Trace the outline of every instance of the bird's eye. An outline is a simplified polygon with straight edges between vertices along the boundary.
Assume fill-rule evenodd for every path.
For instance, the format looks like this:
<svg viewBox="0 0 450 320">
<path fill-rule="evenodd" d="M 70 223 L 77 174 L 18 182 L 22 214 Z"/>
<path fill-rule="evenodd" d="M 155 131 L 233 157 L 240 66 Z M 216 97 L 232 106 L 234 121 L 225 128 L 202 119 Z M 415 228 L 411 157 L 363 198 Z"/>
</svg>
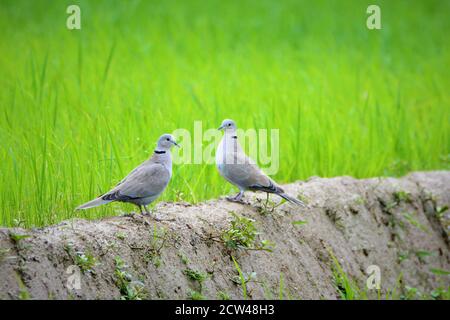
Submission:
<svg viewBox="0 0 450 320">
<path fill-rule="evenodd" d="M 228 126 L 231 126 L 231 123 L 229 123 Z"/>
<path fill-rule="evenodd" d="M 170 141 L 170 139 L 168 138 L 165 140 Z"/>
</svg>

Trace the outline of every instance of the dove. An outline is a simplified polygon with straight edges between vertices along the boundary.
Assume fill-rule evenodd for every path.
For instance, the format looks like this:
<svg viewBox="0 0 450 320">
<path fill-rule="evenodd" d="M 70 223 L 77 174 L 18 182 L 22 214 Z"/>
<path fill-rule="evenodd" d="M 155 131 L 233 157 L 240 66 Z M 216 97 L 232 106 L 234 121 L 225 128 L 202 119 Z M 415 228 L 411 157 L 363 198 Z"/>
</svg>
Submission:
<svg viewBox="0 0 450 320">
<path fill-rule="evenodd" d="M 180 147 L 176 142 L 173 136 L 169 134 L 163 134 L 158 140 L 156 149 L 151 157 L 133 170 L 111 190 L 95 199 L 79 206 L 75 210 L 82 210 L 95 207 L 115 201 L 131 203 L 139 207 L 141 214 L 143 214 L 142 207 L 145 209 L 145 213 L 150 214 L 146 206 L 153 202 L 166 188 L 172 176 L 172 162 L 170 150 L 174 145 Z"/>
<path fill-rule="evenodd" d="M 237 127 L 234 121 L 226 118 L 218 129 L 225 132 L 218 146 L 216 153 L 216 165 L 220 174 L 229 182 L 239 188 L 240 192 L 234 197 L 226 199 L 233 201 L 240 202 L 246 190 L 255 191 L 262 191 L 268 194 L 272 193 L 277 195 L 294 204 L 305 206 L 303 202 L 289 195 L 274 181 L 270 178 L 245 154 L 240 145 L 237 138 L 236 131 Z"/>
</svg>

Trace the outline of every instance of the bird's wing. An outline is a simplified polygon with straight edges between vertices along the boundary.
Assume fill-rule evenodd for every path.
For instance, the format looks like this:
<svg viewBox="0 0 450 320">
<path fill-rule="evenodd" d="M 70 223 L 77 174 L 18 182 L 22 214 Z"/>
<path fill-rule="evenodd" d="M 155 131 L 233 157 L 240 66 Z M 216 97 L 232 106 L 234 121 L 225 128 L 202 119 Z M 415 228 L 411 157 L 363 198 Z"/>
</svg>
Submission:
<svg viewBox="0 0 450 320">
<path fill-rule="evenodd" d="M 170 179 L 170 174 L 166 167 L 158 163 L 145 163 L 135 169 L 113 189 L 102 197 L 108 200 L 126 200 L 144 198 L 160 194 L 166 187 Z"/>
<path fill-rule="evenodd" d="M 236 152 L 234 156 L 234 160 L 232 164 L 227 164 L 227 178 L 232 182 L 247 189 L 255 190 L 259 190 L 269 192 L 277 192 L 283 190 L 271 179 L 249 158 L 242 152 Z"/>
</svg>

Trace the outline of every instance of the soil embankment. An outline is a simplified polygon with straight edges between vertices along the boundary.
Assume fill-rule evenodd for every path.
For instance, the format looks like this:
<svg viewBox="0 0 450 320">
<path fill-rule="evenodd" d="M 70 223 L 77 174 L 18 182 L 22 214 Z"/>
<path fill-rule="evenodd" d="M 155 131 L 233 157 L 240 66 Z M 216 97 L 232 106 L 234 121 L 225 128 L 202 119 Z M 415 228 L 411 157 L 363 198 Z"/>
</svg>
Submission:
<svg viewBox="0 0 450 320">
<path fill-rule="evenodd" d="M 444 208 L 450 204 L 450 171 L 417 172 L 402 178 L 378 178 L 359 180 L 349 177 L 341 177 L 328 179 L 316 178 L 285 185 L 286 191 L 308 202 L 309 208 L 302 208 L 284 203 L 272 210 L 271 206 L 264 207 L 265 195 L 248 193 L 246 205 L 229 202 L 223 199 L 209 201 L 195 205 L 183 203 L 159 203 L 156 207 L 157 217 L 169 220 L 157 222 L 149 217 L 112 217 L 94 221 L 77 219 L 40 229 L 0 228 L 0 299 L 112 299 L 145 297 L 151 299 L 221 298 L 242 299 L 245 293 L 248 298 L 259 299 L 280 298 L 305 299 L 337 299 L 345 291 L 337 281 L 335 256 L 346 275 L 365 291 L 368 267 L 374 265 L 380 268 L 382 298 L 394 288 L 397 295 L 404 293 L 406 286 L 428 293 L 438 287 L 449 287 L 449 276 L 444 273 L 450 269 L 448 210 Z M 235 217 L 232 213 L 255 221 L 242 220 L 246 227 L 230 227 L 230 223 Z M 239 266 L 245 281 L 245 292 L 232 256 Z M 251 248 L 232 248 L 241 241 Z M 256 227 L 258 234 L 252 241 L 252 226 Z M 271 247 L 272 251 L 259 250 L 262 246 Z M 367 290 L 370 297 L 376 297 L 375 291 Z"/>
</svg>

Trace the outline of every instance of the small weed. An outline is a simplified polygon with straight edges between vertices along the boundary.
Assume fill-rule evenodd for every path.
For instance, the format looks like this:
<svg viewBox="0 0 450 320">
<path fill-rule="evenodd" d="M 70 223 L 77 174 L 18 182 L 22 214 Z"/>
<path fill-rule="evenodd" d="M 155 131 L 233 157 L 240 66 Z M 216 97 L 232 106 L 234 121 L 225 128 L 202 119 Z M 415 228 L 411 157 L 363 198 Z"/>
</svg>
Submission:
<svg viewBox="0 0 450 320">
<path fill-rule="evenodd" d="M 189 258 L 182 252 L 179 252 L 178 255 L 180 258 L 183 264 L 188 265 L 190 262 Z"/>
<path fill-rule="evenodd" d="M 445 206 L 441 207 L 436 207 L 436 214 L 438 218 L 442 218 L 444 214 L 448 209 L 448 206 Z"/>
<path fill-rule="evenodd" d="M 242 288 L 243 292 L 243 297 L 246 301 L 247 297 L 247 287 L 246 285 L 249 280 L 244 277 L 244 275 L 241 270 L 239 265 L 236 260 L 233 256 L 231 256 L 234 263 L 236 269 L 238 273 L 240 284 Z"/>
<path fill-rule="evenodd" d="M 430 268 L 430 270 L 433 274 L 442 276 L 446 276 L 450 275 L 450 271 L 445 270 L 437 268 Z"/>
<path fill-rule="evenodd" d="M 402 300 L 419 300 L 417 299 L 426 300 L 450 300 L 450 287 L 446 287 L 448 288 L 446 289 L 442 287 L 439 287 L 433 290 L 429 293 L 420 291 L 416 288 L 415 287 L 405 286 L 404 291 L 404 293 L 398 297 Z"/>
<path fill-rule="evenodd" d="M 133 276 L 127 271 L 128 267 L 120 256 L 115 256 L 115 272 L 116 284 L 120 291 L 122 300 L 139 300 L 146 299 L 148 295 L 144 285 L 141 281 L 133 281 Z"/>
<path fill-rule="evenodd" d="M 409 252 L 399 252 L 398 255 L 398 262 L 400 263 L 404 261 L 405 260 L 409 259 Z"/>
<path fill-rule="evenodd" d="M 450 300 L 450 286 L 445 289 L 441 287 L 434 289 L 430 294 L 433 299 L 438 300 Z"/>
<path fill-rule="evenodd" d="M 221 300 L 229 300 L 231 299 L 228 293 L 224 291 L 218 291 L 217 294 L 217 298 Z"/>
<path fill-rule="evenodd" d="M 425 258 L 432 255 L 432 252 L 431 252 L 424 250 L 419 250 L 414 252 L 417 257 L 421 262 L 425 262 Z"/>
<path fill-rule="evenodd" d="M 186 269 L 182 272 L 189 278 L 194 281 L 198 281 L 200 284 L 207 278 L 207 274 L 200 272 L 189 268 L 187 269 Z"/>
<path fill-rule="evenodd" d="M 16 245 L 19 244 L 20 241 L 26 238 L 32 237 L 30 235 L 20 234 L 15 233 L 11 232 L 10 231 L 9 237 L 10 235 L 10 238 Z"/>
<path fill-rule="evenodd" d="M 423 225 L 414 218 L 412 214 L 408 213 L 404 213 L 403 216 L 409 223 L 417 228 L 422 231 L 429 234 L 430 233 L 426 226 Z"/>
<path fill-rule="evenodd" d="M 325 213 L 327 216 L 336 227 L 336 228 L 340 230 L 344 230 L 345 228 L 345 226 L 342 218 L 340 214 L 334 209 L 330 208 L 326 208 L 325 211 Z"/>
<path fill-rule="evenodd" d="M 232 213 L 234 219 L 231 222 L 230 228 L 226 230 L 222 233 L 221 237 L 226 247 L 230 249 L 234 249 L 243 248 L 253 250 L 263 250 L 271 252 L 273 249 L 274 243 L 267 240 L 257 241 L 257 237 L 259 234 L 255 225 L 255 221 L 252 219 L 240 216 L 234 213 Z"/>
<path fill-rule="evenodd" d="M 295 226 L 299 226 L 307 224 L 307 221 L 301 220 L 296 220 L 298 221 L 294 221 L 291 223 Z"/>
<path fill-rule="evenodd" d="M 158 228 L 155 224 L 150 239 L 150 243 L 149 247 L 145 249 L 144 258 L 146 262 L 152 262 L 157 269 L 162 263 L 161 257 L 162 251 L 169 237 L 166 229 L 162 227 Z"/>
<path fill-rule="evenodd" d="M 85 253 L 81 251 L 75 252 L 74 252 L 73 248 L 74 246 L 72 242 L 69 242 L 64 244 L 64 249 L 68 255 L 72 258 L 73 262 L 77 265 L 82 272 L 83 273 L 95 273 L 93 269 L 97 263 L 96 258 L 90 253 Z"/>
<path fill-rule="evenodd" d="M 189 279 L 193 281 L 198 283 L 199 287 L 199 292 L 201 293 L 203 289 L 203 282 L 207 279 L 208 275 L 205 273 L 195 270 L 188 268 L 183 271 L 183 272 Z"/>
<path fill-rule="evenodd" d="M 267 197 L 265 201 L 263 200 L 258 198 L 257 201 L 262 205 L 258 207 L 259 214 L 266 215 L 272 214 L 275 210 L 275 209 L 287 201 L 284 199 L 281 200 L 278 204 L 271 200 L 270 201 L 269 195 L 267 192 Z"/>
<path fill-rule="evenodd" d="M 394 199 L 398 206 L 401 202 L 404 202 L 410 203 L 412 202 L 412 198 L 410 193 L 409 193 L 405 191 L 401 190 L 393 193 Z"/>
<path fill-rule="evenodd" d="M 19 292 L 18 299 L 21 300 L 28 300 L 32 297 L 31 296 L 20 275 L 16 272 L 16 277 L 17 283 L 19 287 Z"/>
<path fill-rule="evenodd" d="M 403 274 L 401 271 L 399 275 L 397 278 L 395 285 L 392 289 L 388 289 L 386 293 L 385 298 L 386 300 L 390 300 L 399 299 L 397 291 L 398 290 L 401 288 L 403 278 Z"/>
<path fill-rule="evenodd" d="M 194 290 L 190 290 L 188 294 L 188 299 L 193 300 L 205 300 L 206 298 L 202 293 Z"/>
<path fill-rule="evenodd" d="M 251 281 L 255 281 L 256 280 L 257 274 L 256 272 L 246 273 L 243 272 L 242 274 L 244 282 L 247 284 L 248 283 Z M 238 285 L 241 285 L 242 281 L 242 280 L 239 274 L 231 278 L 231 281 Z"/>
<path fill-rule="evenodd" d="M 332 249 L 327 249 L 329 254 L 332 259 L 333 263 L 333 267 L 332 268 L 335 286 L 342 300 L 348 300 L 367 299 L 365 292 L 361 291 L 355 282 L 347 276 L 339 262 L 331 250 Z"/>
<path fill-rule="evenodd" d="M 97 263 L 96 258 L 90 253 L 77 252 L 74 260 L 75 264 L 79 267 L 83 274 L 84 273 L 90 272 L 93 273 L 93 269 Z"/>
<path fill-rule="evenodd" d="M 355 204 L 360 205 L 365 205 L 366 202 L 364 198 L 360 196 L 358 196 L 355 200 Z"/>
<path fill-rule="evenodd" d="M 116 233 L 116 237 L 121 240 L 125 240 L 127 237 L 126 233 L 124 232 L 120 232 L 122 231 Z"/>
<path fill-rule="evenodd" d="M 413 287 L 405 286 L 405 293 L 400 296 L 400 299 L 403 300 L 414 300 L 419 298 L 423 296 L 422 295 L 418 289 Z"/>
</svg>

